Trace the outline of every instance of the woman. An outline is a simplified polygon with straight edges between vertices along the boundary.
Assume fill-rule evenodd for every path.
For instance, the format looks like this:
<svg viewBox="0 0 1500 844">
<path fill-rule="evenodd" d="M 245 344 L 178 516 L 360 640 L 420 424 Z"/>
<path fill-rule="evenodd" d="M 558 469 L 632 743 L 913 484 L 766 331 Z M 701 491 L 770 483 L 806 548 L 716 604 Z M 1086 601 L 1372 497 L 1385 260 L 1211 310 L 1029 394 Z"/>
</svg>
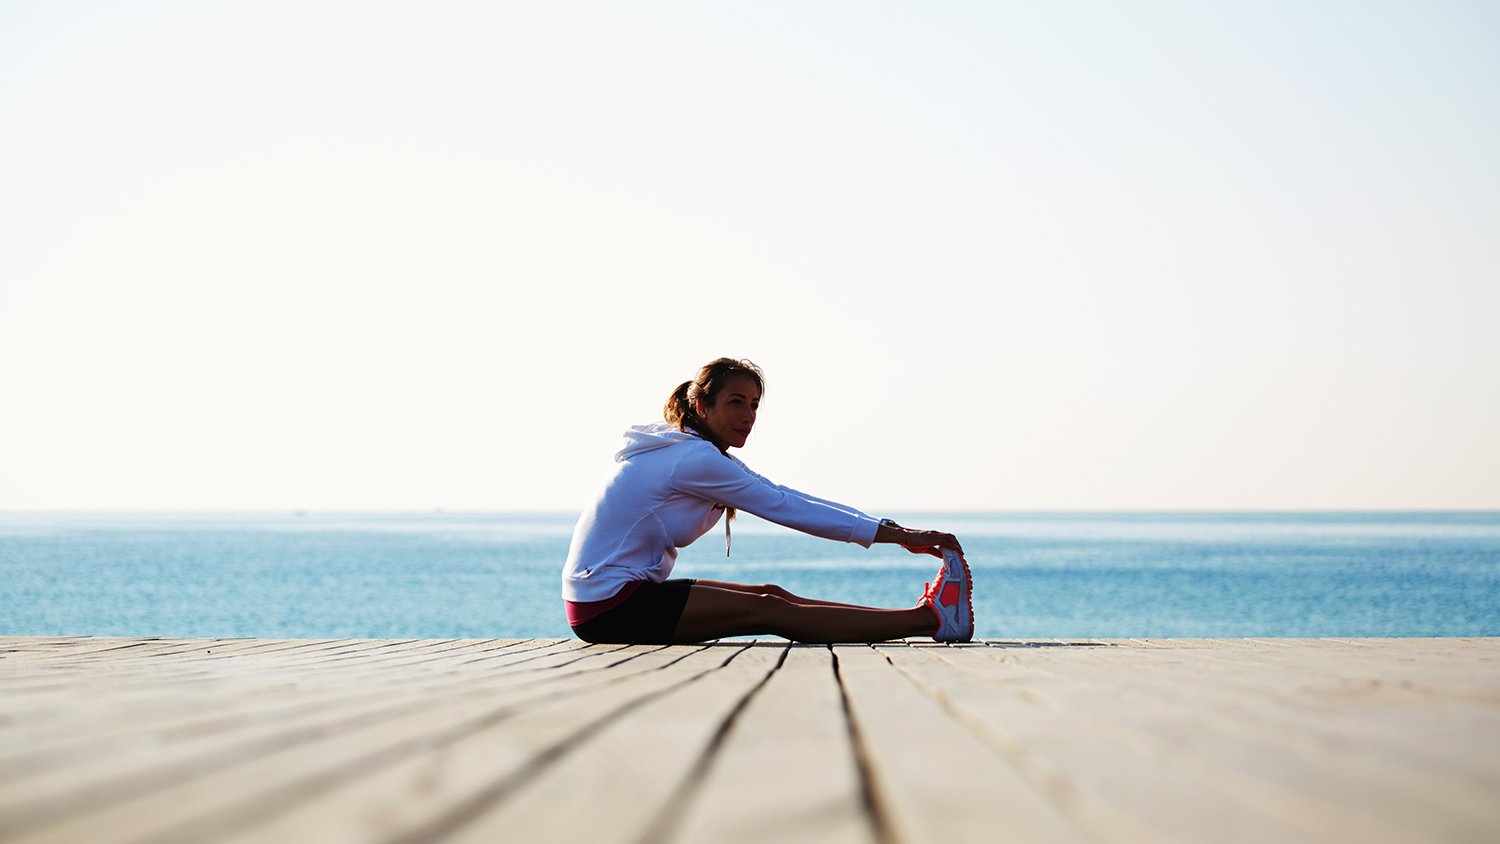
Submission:
<svg viewBox="0 0 1500 844">
<path fill-rule="evenodd" d="M 722 358 L 703 366 L 695 379 L 679 385 L 666 402 L 663 423 L 631 427 L 612 474 L 577 524 L 563 574 L 563 596 L 570 625 L 579 639 L 602 643 L 690 643 L 737 635 L 775 634 L 800 642 L 871 642 L 928 634 L 938 641 L 969 641 L 973 631 L 969 572 L 956 537 L 945 532 L 908 530 L 889 520 L 877 520 L 853 508 L 773 484 L 728 454 L 728 449 L 743 447 L 754 425 L 764 385 L 763 373 L 751 362 Z M 815 536 L 860 544 L 891 543 L 945 558 L 944 565 L 915 608 L 881 609 L 805 599 L 776 586 L 668 578 L 679 550 L 712 529 L 723 514 L 733 519 L 737 508 Z"/>
</svg>

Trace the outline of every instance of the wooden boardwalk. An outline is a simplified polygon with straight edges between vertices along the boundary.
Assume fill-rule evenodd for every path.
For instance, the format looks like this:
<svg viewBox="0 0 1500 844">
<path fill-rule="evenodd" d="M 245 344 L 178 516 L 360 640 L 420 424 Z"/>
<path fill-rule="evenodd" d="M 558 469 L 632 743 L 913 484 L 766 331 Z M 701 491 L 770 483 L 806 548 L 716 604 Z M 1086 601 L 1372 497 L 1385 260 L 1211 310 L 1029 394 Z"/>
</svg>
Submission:
<svg viewBox="0 0 1500 844">
<path fill-rule="evenodd" d="M 646 647 L 592 646 L 569 640 L 394 640 L 136 639 L 0 637 L 0 842 L 68 842 L 737 842 L 1492 842 L 1500 839 L 1500 639 L 991 641 L 969 645 L 806 646 L 734 640 L 703 646 Z"/>
</svg>

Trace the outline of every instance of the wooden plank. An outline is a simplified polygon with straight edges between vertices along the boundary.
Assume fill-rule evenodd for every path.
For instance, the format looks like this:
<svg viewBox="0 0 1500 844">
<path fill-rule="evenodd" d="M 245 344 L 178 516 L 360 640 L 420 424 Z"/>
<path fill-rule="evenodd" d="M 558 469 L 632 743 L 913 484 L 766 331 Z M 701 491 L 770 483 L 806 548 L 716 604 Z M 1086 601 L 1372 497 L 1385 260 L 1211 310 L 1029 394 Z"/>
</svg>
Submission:
<svg viewBox="0 0 1500 844">
<path fill-rule="evenodd" d="M 327 642 L 308 647 L 294 645 L 281 648 L 272 655 L 258 651 L 246 655 L 234 650 L 226 654 L 243 658 L 232 662 L 222 659 L 226 655 L 184 657 L 141 663 L 108 664 L 95 667 L 80 666 L 58 674 L 48 686 L 31 689 L 34 693 L 93 701 L 97 699 L 86 691 L 94 687 L 109 693 L 98 703 L 125 719 L 137 717 L 132 707 L 150 714 L 175 709 L 174 702 L 186 701 L 193 706 L 195 692 L 236 683 L 243 676 L 256 686 L 264 686 L 267 670 L 302 682 L 295 672 L 316 669 L 319 683 L 348 682 L 354 673 L 374 665 L 381 668 L 412 662 L 428 662 L 448 668 L 427 651 L 380 649 L 380 657 L 368 657 L 359 663 L 325 662 L 330 653 L 342 654 L 350 652 L 346 644 Z M 8 701 L 6 707 L 13 723 L 27 722 L 28 716 L 54 717 L 61 711 L 54 700 L 42 697 L 31 703 Z M 507 645 L 473 648 L 463 652 L 467 657 L 510 649 L 511 654 L 520 649 Z M 560 640 L 547 640 L 544 649 L 563 644 Z"/>
<path fill-rule="evenodd" d="M 1471 664 L 1456 663 L 1445 670 L 1415 662 L 1351 660 L 1321 652 L 1281 652 L 1268 658 L 1232 651 L 1197 651 L 1179 654 L 1117 652 L 1110 659 L 1090 666 L 1096 677 L 1103 671 L 1142 694 L 1155 692 L 1165 705 L 1179 706 L 1188 698 L 1204 710 L 1216 707 L 1237 712 L 1245 723 L 1263 725 L 1273 737 L 1295 733 L 1321 744 L 1348 744 L 1350 752 L 1371 756 L 1371 764 L 1387 761 L 1405 770 L 1462 764 L 1465 777 L 1500 779 L 1500 759 L 1475 751 L 1474 736 L 1500 734 L 1500 697 L 1476 691 L 1480 671 Z M 1434 707 L 1441 707 L 1446 717 L 1433 718 Z M 1056 660 L 1057 670 L 1071 669 Z M 1032 664 L 1048 662 L 1040 656 Z"/>
<path fill-rule="evenodd" d="M 213 812 L 200 814 L 172 830 L 168 840 L 263 841 L 317 841 L 321 844 L 366 841 L 434 840 L 451 827 L 503 800 L 576 754 L 590 751 L 596 736 L 637 709 L 717 671 L 741 646 L 720 647 L 681 646 L 657 649 L 601 676 L 601 682 L 575 684 L 505 719 L 497 719 L 443 742 L 431 739 L 404 755 L 331 768 L 326 751 L 315 763 L 273 783 L 249 780 L 242 771 L 231 803 L 223 799 L 224 784 L 202 781 L 172 796 L 208 800 Z M 200 813 L 205 804 L 193 804 Z"/>
<path fill-rule="evenodd" d="M 1352 669 L 1340 663 L 1272 664 L 1248 668 L 1229 658 L 1193 663 L 1177 673 L 1146 667 L 1151 673 L 1137 682 L 1151 681 L 1157 687 L 1173 684 L 1177 700 L 1204 708 L 1229 706 L 1222 699 L 1227 692 L 1250 723 L 1281 739 L 1296 739 L 1312 745 L 1325 754 L 1334 753 L 1360 768 L 1366 792 L 1381 782 L 1408 800 L 1423 792 L 1439 802 L 1442 811 L 1462 811 L 1451 802 L 1479 804 L 1500 785 L 1500 760 L 1484 749 L 1488 738 L 1500 743 L 1500 708 L 1495 697 L 1473 695 L 1457 680 L 1439 688 L 1431 679 L 1431 666 L 1394 662 L 1382 668 L 1366 664 Z M 1223 682 L 1210 687 L 1194 675 L 1223 676 Z M 1474 677 L 1461 666 L 1450 672 L 1453 677 Z"/>
<path fill-rule="evenodd" d="M 1058 798 L 1092 837 L 1104 841 L 1237 841 L 1302 840 L 1308 830 L 1286 824 L 1250 795 L 1221 787 L 1209 771 L 1185 768 L 1181 751 L 1118 725 L 1112 715 L 1126 699 L 1124 695 L 1103 695 L 1096 686 L 1080 694 L 1062 678 L 1047 686 L 1029 676 L 1024 684 L 992 682 L 990 677 L 955 668 L 984 655 L 969 651 L 949 657 L 930 651 L 889 649 L 888 656 L 931 695 L 945 700 L 955 716 L 990 746 L 1009 752 L 1020 762 L 1028 780 Z M 1224 818 L 1236 818 L 1231 828 L 1225 828 Z"/>
<path fill-rule="evenodd" d="M 174 700 L 193 701 L 195 688 L 218 686 L 224 677 L 235 672 L 227 663 L 221 662 L 208 669 L 178 670 L 170 661 L 145 661 L 111 662 L 104 656 L 102 665 L 81 664 L 58 669 L 54 682 L 45 687 L 37 687 L 23 700 L 13 700 L 7 695 L 6 707 L 12 722 L 26 726 L 31 733 L 46 729 L 44 723 L 59 721 L 87 706 L 108 706 L 123 719 L 132 715 L 131 707 L 149 709 L 161 706 L 172 707 Z M 293 659 L 284 658 L 275 664 L 283 670 L 299 665 L 314 666 L 317 658 L 311 651 L 327 651 L 348 647 L 340 643 L 328 643 L 319 648 L 300 651 L 303 656 Z M 71 700 L 81 701 L 82 705 L 57 705 Z M 199 683 L 204 678 L 211 682 Z"/>
<path fill-rule="evenodd" d="M 45 666 L 67 664 L 90 660 L 98 656 L 107 655 L 114 663 L 165 656 L 200 648 L 227 647 L 238 644 L 252 643 L 256 641 L 242 638 L 206 638 L 154 637 L 143 639 L 123 639 L 82 640 L 74 647 L 47 653 L 31 655 L 17 665 Z"/>
<path fill-rule="evenodd" d="M 1449 639 L 1402 639 L 1366 640 L 1370 645 L 1357 647 L 1330 640 L 1294 640 L 1246 639 L 1216 650 L 1231 651 L 1243 656 L 1264 657 L 1283 661 L 1291 659 L 1301 662 L 1311 659 L 1335 658 L 1348 665 L 1370 665 L 1383 666 L 1398 662 L 1421 662 L 1424 666 L 1447 668 L 1492 660 L 1500 661 L 1500 654 Z"/>
<path fill-rule="evenodd" d="M 456 813 L 412 837 L 440 835 L 453 842 L 589 840 L 657 840 L 669 831 L 683 799 L 711 760 L 719 739 L 778 666 L 787 649 L 786 643 L 724 644 L 714 649 L 730 659 L 726 664 L 625 714 L 591 736 L 583 748 L 521 782 L 508 795 L 476 812 Z M 559 708 L 555 715 L 568 722 L 577 716 Z"/>
<path fill-rule="evenodd" d="M 358 719 L 337 713 L 298 730 L 270 732 L 252 744 L 220 745 L 171 766 L 152 765 L 150 771 L 141 770 L 142 758 L 112 766 L 113 777 L 96 778 L 88 791 L 46 792 L 44 801 L 8 790 L 5 811 L 0 814 L 0 836 L 9 841 L 88 841 L 109 838 L 165 837 L 181 840 L 214 840 L 235 829 L 265 818 L 273 806 L 284 806 L 330 788 L 343 781 L 432 750 L 442 750 L 530 711 L 550 712 L 550 704 L 614 682 L 633 690 L 630 679 L 663 677 L 657 648 L 638 648 L 620 660 L 634 663 L 610 672 L 577 671 L 538 683 L 492 686 L 475 685 L 467 694 L 415 695 Z"/>
<path fill-rule="evenodd" d="M 555 838 L 582 829 L 598 837 L 685 841 L 709 839 L 910 841 L 1101 840 L 1488 841 L 1500 824 L 1500 699 L 1500 640 L 996 640 L 957 647 L 927 642 L 833 649 L 795 646 L 779 669 L 747 670 L 785 645 L 753 645 L 737 668 L 720 670 L 725 649 L 614 649 L 563 640 L 217 640 L 0 637 L 0 840 L 424 840 L 526 831 L 527 837 Z M 600 830 L 565 813 L 622 800 L 624 824 Z M 581 796 L 554 797 L 576 781 L 592 783 Z M 623 792 L 593 800 L 623 776 Z"/>
<path fill-rule="evenodd" d="M 109 655 L 110 659 L 123 658 L 138 653 L 148 653 L 159 650 L 170 649 L 176 645 L 176 640 L 153 638 L 119 638 L 117 639 L 104 639 L 87 643 L 82 643 L 77 647 L 54 653 L 38 653 L 13 657 L 16 662 L 8 662 L 7 667 L 17 664 L 44 664 L 65 662 L 96 655 Z"/>
<path fill-rule="evenodd" d="M 307 675 L 301 669 L 286 673 L 267 671 L 229 677 L 225 686 L 179 696 L 180 710 L 155 723 L 143 714 L 110 716 L 111 699 L 107 695 L 91 696 L 87 704 L 59 701 L 60 722 L 50 731 L 6 729 L 0 736 L 4 738 L 0 772 L 27 775 L 32 787 L 40 787 L 58 764 L 48 757 L 48 741 L 70 747 L 92 766 L 129 764 L 115 757 L 146 754 L 154 764 L 199 751 L 193 744 L 249 740 L 268 730 L 301 728 L 306 720 L 322 721 L 339 712 L 358 718 L 416 695 L 460 693 L 491 680 L 511 666 L 498 664 L 486 674 L 458 673 L 432 687 L 419 682 L 410 673 L 394 673 L 380 682 L 344 683 L 319 674 Z M 53 777 L 90 779 L 89 771 L 74 771 Z M 573 661 L 569 654 L 559 654 L 555 662 L 560 665 Z M 526 667 L 543 683 L 552 676 Z M 181 691 L 168 684 L 160 693 L 175 694 Z M 10 790 L 0 796 L 1 807 L 12 794 Z M 124 746 L 116 747 L 108 738 L 121 738 Z"/>
<path fill-rule="evenodd" d="M 1332 653 L 1323 650 L 1259 652 L 1200 652 L 1193 657 L 1215 662 L 1232 661 L 1240 666 L 1254 668 L 1252 677 L 1281 680 L 1268 688 L 1293 690 L 1333 680 L 1379 694 L 1408 694 L 1427 695 L 1453 702 L 1465 700 L 1491 707 L 1500 702 L 1500 664 L 1488 662 L 1480 655 L 1395 646 L 1391 650 L 1352 654 Z"/>
<path fill-rule="evenodd" d="M 5 701 L 5 729 L 0 729 L 0 782 L 36 774 L 74 762 L 97 760 L 142 741 L 154 746 L 180 735 L 211 734 L 220 741 L 231 737 L 235 729 L 260 723 L 289 724 L 297 715 L 364 700 L 386 700 L 385 691 L 388 686 L 410 687 L 415 679 L 408 673 L 393 673 L 352 684 L 320 675 L 314 684 L 286 680 L 283 674 L 217 677 L 222 682 L 188 687 L 173 679 L 149 687 L 146 698 L 124 697 L 108 686 L 80 700 L 59 700 L 52 703 L 59 718 L 40 727 L 26 718 L 9 718 L 12 701 Z M 462 689 L 468 680 L 432 689 L 433 693 Z"/>
<path fill-rule="evenodd" d="M 458 673 L 433 685 L 402 671 L 351 685 L 325 676 L 304 680 L 296 674 L 262 673 L 240 678 L 227 686 L 188 696 L 169 686 L 163 694 L 177 694 L 178 708 L 153 719 L 149 712 L 128 717 L 109 716 L 111 701 L 107 696 L 89 707 L 74 705 L 70 717 L 49 732 L 27 731 L 29 741 L 6 741 L 0 754 L 0 781 L 26 776 L 34 789 L 50 781 L 73 783 L 74 788 L 95 778 L 110 779 L 110 773 L 96 774 L 74 767 L 81 764 L 112 771 L 145 754 L 152 766 L 200 755 L 228 742 L 260 743 L 268 733 L 293 731 L 339 716 L 352 719 L 363 718 L 419 697 L 467 694 L 514 673 L 528 674 L 532 685 L 570 676 L 559 669 L 592 670 L 592 666 L 577 667 L 582 658 L 566 650 L 554 653 L 548 663 L 538 663 L 536 654 L 516 654 L 512 664 L 493 662 L 485 673 Z M 602 657 L 615 649 L 594 646 L 592 655 Z M 0 814 L 7 802 L 0 794 Z"/>
<path fill-rule="evenodd" d="M 1300 835 L 1339 829 L 1362 840 L 1424 840 L 1437 833 L 1479 829 L 1500 819 L 1482 796 L 1492 792 L 1472 773 L 1433 776 L 1433 771 L 1373 755 L 1363 742 L 1331 746 L 1311 740 L 1271 706 L 1246 705 L 1248 696 L 1224 690 L 1245 667 L 1226 661 L 1218 671 L 1205 671 L 1201 655 L 1194 653 L 1184 673 L 1185 682 L 1167 686 L 1144 664 L 1112 666 L 1107 660 L 1072 661 L 1058 655 L 1011 655 L 1009 670 L 986 668 L 992 682 L 1012 687 L 1023 682 L 1030 697 L 1057 700 L 1059 708 L 1085 718 L 1099 743 L 1116 734 L 1130 736 L 1141 747 L 1138 768 L 1160 779 L 1172 768 L 1201 771 L 1202 789 L 1219 789 L 1253 798 L 1258 811 L 1304 830 Z M 1008 729 L 1027 731 L 1025 741 L 1058 766 L 1099 778 L 1108 770 L 1087 762 L 1089 749 L 1069 746 L 1072 724 L 1040 722 L 1032 728 L 1009 712 Z M 1100 780 L 1096 789 L 1122 799 L 1131 794 L 1116 782 Z M 1324 724 L 1344 722 L 1352 713 L 1334 712 L 1319 716 Z M 1036 662 L 1058 664 L 1051 676 L 1035 675 Z M 1135 811 L 1149 812 L 1151 800 L 1142 797 Z M 976 708 L 987 716 L 997 710 L 992 706 Z M 1106 701 L 1093 713 L 1088 701 Z M 1195 798 L 1194 806 L 1208 806 L 1208 798 Z M 1119 777 L 1139 783 L 1128 770 Z"/>
<path fill-rule="evenodd" d="M 202 703 L 198 691 L 224 686 L 226 678 L 232 678 L 237 666 L 221 660 L 209 666 L 196 665 L 189 669 L 180 669 L 170 660 L 110 662 L 94 667 L 83 665 L 68 668 L 50 687 L 33 689 L 34 694 L 24 701 L 7 700 L 5 706 L 11 724 L 25 727 L 27 735 L 34 739 L 47 733 L 49 721 L 54 727 L 72 730 L 83 711 L 91 707 L 105 709 L 116 721 L 133 719 L 141 711 L 178 708 L 183 704 L 196 708 Z M 302 680 L 292 672 L 299 667 L 315 666 L 320 656 L 333 652 L 346 652 L 349 646 L 343 643 L 328 643 L 323 647 L 299 651 L 296 657 L 279 659 L 275 664 L 289 684 Z M 267 685 L 264 671 L 252 671 L 254 685 Z"/>
<path fill-rule="evenodd" d="M 7 660 L 22 661 L 32 658 L 41 658 L 80 649 L 97 648 L 108 645 L 153 641 L 146 637 L 54 637 L 0 636 L 0 654 Z"/>
<path fill-rule="evenodd" d="M 244 646 L 212 640 L 169 643 L 148 652 L 130 651 L 118 658 L 112 657 L 103 663 L 93 656 L 80 659 L 60 657 L 33 665 L 30 672 L 17 672 L 10 676 L 18 679 L 15 685 L 5 685 L 8 691 L 29 691 L 26 680 L 30 678 L 35 686 L 52 686 L 61 678 L 71 678 L 81 671 L 96 679 L 172 676 L 185 678 L 206 675 L 205 663 L 212 663 L 215 672 L 224 671 L 223 657 L 237 655 Z M 284 666 L 316 662 L 330 670 L 340 670 L 342 661 L 383 659 L 412 650 L 424 650 L 442 647 L 444 640 L 332 640 L 300 652 L 291 659 L 279 658 L 278 665 Z"/>
<path fill-rule="evenodd" d="M 873 844 L 876 840 L 873 820 L 866 811 L 858 764 L 851 739 L 831 650 L 824 646 L 792 646 L 784 663 L 732 724 L 721 747 L 686 803 L 667 840 L 690 844 L 703 841 L 718 844 L 762 844 L 766 842 L 815 842 L 819 844 Z"/>
<path fill-rule="evenodd" d="M 1004 839 L 1033 842 L 1069 842 L 1086 840 L 1079 827 L 1075 808 L 1062 804 L 1055 792 L 1026 778 L 1018 770 L 1018 754 L 1001 752 L 976 740 L 971 731 L 954 719 L 942 703 L 903 678 L 880 652 L 866 646 L 837 646 L 834 650 L 873 803 L 879 838 L 886 841 L 919 842 L 986 842 Z"/>
</svg>

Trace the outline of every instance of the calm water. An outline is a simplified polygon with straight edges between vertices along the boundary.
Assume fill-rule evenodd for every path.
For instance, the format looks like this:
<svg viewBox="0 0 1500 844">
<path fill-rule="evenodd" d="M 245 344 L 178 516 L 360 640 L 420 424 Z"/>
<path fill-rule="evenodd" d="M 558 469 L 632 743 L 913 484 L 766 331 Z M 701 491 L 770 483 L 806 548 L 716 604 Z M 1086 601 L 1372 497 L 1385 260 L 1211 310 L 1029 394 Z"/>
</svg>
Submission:
<svg viewBox="0 0 1500 844">
<path fill-rule="evenodd" d="M 317 637 L 499 637 L 568 635 L 559 599 L 559 575 L 575 514 L 10 514 L 0 514 L 0 634 Z M 1500 513 L 1332 514 L 895 514 L 904 524 L 952 530 L 963 541 L 976 577 L 977 635 L 990 637 L 1273 636 L 1500 636 Z M 721 533 L 712 533 L 682 553 L 675 575 L 747 582 L 777 582 L 800 594 L 871 605 L 911 606 L 937 563 L 887 545 L 868 550 L 810 538 L 743 515 L 735 527 L 734 557 L 725 560 Z"/>
</svg>

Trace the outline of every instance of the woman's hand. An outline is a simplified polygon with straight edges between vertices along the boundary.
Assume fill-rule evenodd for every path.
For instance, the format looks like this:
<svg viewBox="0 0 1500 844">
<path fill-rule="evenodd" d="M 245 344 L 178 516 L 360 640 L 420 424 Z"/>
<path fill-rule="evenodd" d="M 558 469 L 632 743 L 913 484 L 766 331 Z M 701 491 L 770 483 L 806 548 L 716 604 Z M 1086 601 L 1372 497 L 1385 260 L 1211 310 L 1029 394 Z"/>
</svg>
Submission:
<svg viewBox="0 0 1500 844">
<path fill-rule="evenodd" d="M 914 530 L 898 526 L 893 523 L 881 524 L 877 530 L 875 541 L 879 542 L 899 544 L 912 553 L 927 554 L 940 557 L 944 548 L 950 548 L 963 555 L 962 547 L 954 535 L 947 532 Z"/>
<path fill-rule="evenodd" d="M 961 556 L 963 552 L 958 540 L 953 534 L 937 531 L 924 531 L 903 529 L 906 535 L 900 540 L 900 544 L 912 553 L 929 554 L 938 557 L 942 557 L 942 549 L 947 548 L 957 551 Z"/>
</svg>

